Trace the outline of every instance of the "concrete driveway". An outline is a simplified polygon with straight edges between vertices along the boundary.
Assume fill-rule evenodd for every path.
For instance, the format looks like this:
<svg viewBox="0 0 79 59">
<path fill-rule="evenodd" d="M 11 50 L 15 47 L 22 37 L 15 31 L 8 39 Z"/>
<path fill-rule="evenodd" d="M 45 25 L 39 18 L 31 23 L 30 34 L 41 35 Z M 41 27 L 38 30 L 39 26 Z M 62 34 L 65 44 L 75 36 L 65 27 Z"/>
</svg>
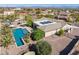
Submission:
<svg viewBox="0 0 79 59">
<path fill-rule="evenodd" d="M 56 35 L 56 37 L 52 35 L 52 36 L 44 38 L 44 40 L 48 42 L 52 47 L 52 53 L 50 54 L 54 55 L 58 55 L 60 51 L 61 51 L 73 40 L 69 38 L 64 36 L 58 37 Z"/>
</svg>

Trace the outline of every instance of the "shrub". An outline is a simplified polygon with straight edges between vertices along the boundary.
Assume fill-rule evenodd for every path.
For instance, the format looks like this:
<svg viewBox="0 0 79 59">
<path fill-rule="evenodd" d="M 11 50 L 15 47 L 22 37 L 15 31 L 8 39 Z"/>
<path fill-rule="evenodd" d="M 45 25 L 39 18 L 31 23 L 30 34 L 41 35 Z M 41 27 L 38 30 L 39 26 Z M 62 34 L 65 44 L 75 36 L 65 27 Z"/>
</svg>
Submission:
<svg viewBox="0 0 79 59">
<path fill-rule="evenodd" d="M 40 11 L 36 11 L 36 14 L 40 14 L 41 12 Z"/>
<path fill-rule="evenodd" d="M 37 43 L 36 46 L 36 54 L 39 55 L 46 55 L 51 54 L 52 50 L 52 49 L 48 42 L 44 41 L 41 41 Z"/>
<path fill-rule="evenodd" d="M 23 40 L 27 43 L 29 43 L 29 39 L 27 39 Z"/>
<path fill-rule="evenodd" d="M 32 36 L 32 39 L 37 41 L 38 40 L 42 39 L 45 35 L 44 31 L 43 31 L 39 29 L 35 29 L 34 31 L 33 29 L 33 32 L 31 36 Z"/>
<path fill-rule="evenodd" d="M 27 21 L 26 25 L 32 27 L 33 25 L 33 21 L 31 20 L 27 20 Z"/>
<path fill-rule="evenodd" d="M 8 36 L 7 34 L 3 39 L 2 41 L 3 41 L 2 45 L 5 47 L 7 47 L 11 42 L 11 40 Z"/>
<path fill-rule="evenodd" d="M 64 31 L 65 30 L 61 29 L 55 34 L 61 36 L 64 34 Z"/>
<path fill-rule="evenodd" d="M 31 42 L 30 41 L 30 34 L 24 36 L 24 41 L 27 43 Z"/>
<path fill-rule="evenodd" d="M 50 18 L 54 18 L 54 15 L 45 15 L 44 17 Z"/>
<path fill-rule="evenodd" d="M 75 21 L 78 22 L 79 22 L 79 16 L 78 16 Z"/>
<path fill-rule="evenodd" d="M 74 22 L 73 21 L 69 16 L 66 21 L 70 23 Z"/>
<path fill-rule="evenodd" d="M 25 19 L 27 23 L 25 24 L 28 26 L 32 27 L 33 24 L 32 17 L 31 15 L 27 15 L 26 17 L 25 15 Z"/>
</svg>

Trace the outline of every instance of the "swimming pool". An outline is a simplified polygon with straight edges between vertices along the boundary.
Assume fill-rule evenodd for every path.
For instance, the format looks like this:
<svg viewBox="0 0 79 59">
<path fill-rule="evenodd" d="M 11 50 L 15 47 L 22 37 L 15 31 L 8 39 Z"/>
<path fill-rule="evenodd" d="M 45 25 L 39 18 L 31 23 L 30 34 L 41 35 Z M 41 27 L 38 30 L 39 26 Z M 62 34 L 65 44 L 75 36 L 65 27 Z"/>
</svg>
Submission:
<svg viewBox="0 0 79 59">
<path fill-rule="evenodd" d="M 29 33 L 26 29 L 18 28 L 16 29 L 14 29 L 12 30 L 13 34 L 14 37 L 16 42 L 17 46 L 21 46 L 25 44 L 23 43 L 22 38 Z"/>
</svg>

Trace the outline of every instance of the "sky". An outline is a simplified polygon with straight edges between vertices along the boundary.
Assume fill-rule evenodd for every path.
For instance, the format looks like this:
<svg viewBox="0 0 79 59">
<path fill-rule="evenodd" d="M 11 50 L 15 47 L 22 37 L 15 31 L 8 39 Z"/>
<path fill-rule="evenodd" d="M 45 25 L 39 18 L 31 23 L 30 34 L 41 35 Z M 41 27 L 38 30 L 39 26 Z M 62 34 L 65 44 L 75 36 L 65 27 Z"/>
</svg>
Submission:
<svg viewBox="0 0 79 59">
<path fill-rule="evenodd" d="M 79 4 L 0 4 L 0 7 L 20 7 L 33 8 L 79 8 Z"/>
</svg>

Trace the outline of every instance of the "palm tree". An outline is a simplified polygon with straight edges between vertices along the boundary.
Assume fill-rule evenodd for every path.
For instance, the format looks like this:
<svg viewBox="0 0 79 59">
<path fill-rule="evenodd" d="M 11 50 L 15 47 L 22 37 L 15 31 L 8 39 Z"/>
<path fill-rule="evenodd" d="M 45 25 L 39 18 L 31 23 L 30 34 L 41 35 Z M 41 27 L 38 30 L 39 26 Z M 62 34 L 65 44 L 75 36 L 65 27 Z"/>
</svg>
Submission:
<svg viewBox="0 0 79 59">
<path fill-rule="evenodd" d="M 3 39 L 3 45 L 4 47 L 8 47 L 8 44 L 12 43 L 11 42 L 10 38 L 9 38 L 7 34 Z"/>
<path fill-rule="evenodd" d="M 6 54 L 8 54 L 7 49 L 8 49 L 8 45 L 11 43 L 11 39 L 7 36 L 9 35 L 6 35 L 3 40 L 3 45 L 5 49 L 6 47 Z"/>
<path fill-rule="evenodd" d="M 2 33 L 3 37 L 2 38 L 3 46 L 6 47 L 8 46 L 9 43 L 10 45 L 12 37 L 11 35 L 10 28 L 9 28 L 6 26 L 5 25 L 2 32 L 4 33 Z M 5 35 L 5 33 L 6 33 L 6 34 Z"/>
</svg>

